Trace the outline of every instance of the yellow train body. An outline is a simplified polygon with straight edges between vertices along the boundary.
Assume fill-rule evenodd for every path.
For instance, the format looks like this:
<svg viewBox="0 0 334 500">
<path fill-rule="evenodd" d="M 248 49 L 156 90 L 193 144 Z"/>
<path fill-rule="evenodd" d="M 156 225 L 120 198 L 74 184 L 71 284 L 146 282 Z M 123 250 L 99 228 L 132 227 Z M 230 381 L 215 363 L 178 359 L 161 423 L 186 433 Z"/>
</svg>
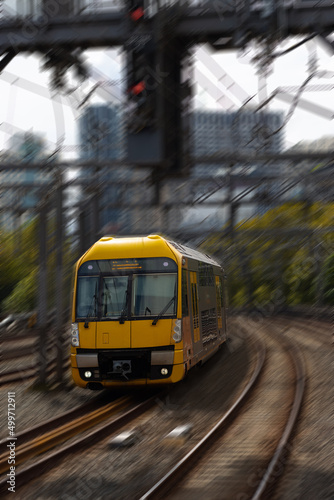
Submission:
<svg viewBox="0 0 334 500">
<path fill-rule="evenodd" d="M 206 255 L 155 235 L 145 237 L 131 238 L 102 238 L 89 249 L 79 260 L 76 265 L 72 312 L 72 330 L 71 363 L 73 379 L 78 386 L 94 389 L 108 387 L 165 384 L 175 383 L 183 379 L 188 370 L 214 353 L 226 338 L 224 297 L 222 271 L 218 263 Z"/>
</svg>

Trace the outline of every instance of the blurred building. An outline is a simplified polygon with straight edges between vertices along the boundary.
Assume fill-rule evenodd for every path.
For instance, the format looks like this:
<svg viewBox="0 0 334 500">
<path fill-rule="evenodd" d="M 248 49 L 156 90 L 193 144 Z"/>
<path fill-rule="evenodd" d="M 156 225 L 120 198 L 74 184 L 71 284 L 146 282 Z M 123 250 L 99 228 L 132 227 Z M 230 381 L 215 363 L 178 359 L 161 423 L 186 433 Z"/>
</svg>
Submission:
<svg viewBox="0 0 334 500">
<path fill-rule="evenodd" d="M 121 110 L 116 106 L 100 104 L 87 107 L 79 122 L 80 158 L 92 164 L 82 169 L 81 176 L 83 180 L 87 179 L 88 185 L 83 192 L 83 199 L 88 199 L 94 194 L 94 190 L 98 185 L 99 199 L 99 225 L 103 233 L 124 234 L 134 232 L 169 231 L 170 226 L 173 230 L 191 224 L 190 230 L 219 229 L 226 221 L 230 210 L 221 204 L 226 197 L 227 189 L 224 185 L 220 190 L 214 179 L 226 174 L 226 166 L 205 164 L 196 164 L 191 175 L 192 182 L 188 182 L 180 189 L 175 189 L 175 184 L 171 179 L 164 182 L 162 201 L 168 204 L 172 200 L 177 203 L 177 218 L 172 207 L 169 211 L 150 210 L 149 206 L 153 199 L 152 188 L 143 185 L 137 188 L 124 185 L 126 181 L 134 181 L 139 171 L 123 166 L 117 166 L 118 160 L 126 157 L 124 120 Z M 283 149 L 282 114 L 270 112 L 253 113 L 250 109 L 241 112 L 229 113 L 214 111 L 195 111 L 191 119 L 192 127 L 192 155 L 197 157 L 236 151 L 247 153 L 265 152 L 278 153 Z M 260 165 L 234 165 L 234 172 L 244 174 L 234 183 L 232 196 L 237 196 L 254 182 L 246 176 L 259 172 Z M 247 217 L 252 212 L 259 210 L 259 205 L 250 205 L 238 207 L 238 219 Z M 211 189 L 216 192 L 206 199 L 217 202 L 217 206 L 207 207 L 202 205 Z M 146 205 L 143 209 L 127 209 L 128 202 Z M 179 210 L 183 202 L 194 203 L 194 208 Z M 94 160 L 108 163 L 105 167 L 95 168 Z M 212 178 L 208 181 L 204 181 L 203 177 Z"/>
<path fill-rule="evenodd" d="M 81 168 L 80 176 L 83 182 L 87 181 L 87 185 L 83 184 L 82 199 L 87 201 L 93 196 L 97 194 L 99 207 L 99 226 L 104 233 L 116 233 L 123 232 L 130 225 L 130 213 L 125 207 L 129 194 L 124 183 L 125 179 L 131 178 L 133 171 L 116 163 L 125 156 L 124 143 L 124 128 L 123 119 L 119 107 L 102 104 L 88 106 L 79 121 L 79 138 L 80 158 L 89 164 Z M 105 164 L 97 166 L 96 160 Z"/>
<path fill-rule="evenodd" d="M 3 170 L 0 174 L 1 185 L 0 192 L 1 226 L 7 230 L 15 229 L 16 226 L 29 220 L 35 212 L 35 208 L 42 197 L 41 193 L 45 185 L 52 182 L 52 174 L 49 169 L 44 168 L 48 159 L 48 167 L 50 163 L 44 140 L 40 135 L 30 132 L 16 133 L 11 137 L 9 150 L 3 152 L 1 160 L 7 163 L 20 164 L 20 169 Z M 31 164 L 39 164 L 34 168 L 25 168 L 25 166 L 30 167 Z"/>
<path fill-rule="evenodd" d="M 267 153 L 274 154 L 282 152 L 284 147 L 283 114 L 279 112 L 255 112 L 250 109 L 244 109 L 234 112 L 227 112 L 211 110 L 197 110 L 193 113 L 192 122 L 192 155 L 197 158 L 213 155 L 224 157 L 224 154 L 237 152 L 247 154 Z M 220 177 L 225 176 L 229 167 L 227 164 L 201 163 L 197 162 L 194 166 L 191 177 L 198 180 L 197 187 L 192 187 L 191 198 L 198 201 L 198 206 L 188 211 L 186 219 L 187 224 L 191 221 L 194 228 L 199 226 L 201 230 L 220 229 L 228 220 L 230 211 L 227 205 L 222 205 L 228 196 L 232 199 L 237 197 L 254 184 L 254 176 L 262 175 L 279 174 L 284 166 L 277 162 L 261 163 L 234 164 L 232 171 L 234 179 L 231 187 L 224 185 L 219 190 Z M 270 205 L 267 200 L 277 189 L 274 183 L 262 187 L 243 198 L 243 201 L 248 201 L 247 205 L 240 204 L 236 211 L 236 222 L 268 209 Z M 217 206 L 205 207 L 200 205 L 206 201 L 211 202 L 217 202 Z M 254 198 L 254 203 L 248 202 Z"/>
<path fill-rule="evenodd" d="M 245 110 L 234 112 L 210 111 L 196 111 L 193 113 L 192 130 L 193 152 L 195 156 L 203 156 L 220 153 L 222 154 L 237 151 L 243 153 L 280 153 L 283 149 L 284 144 L 283 121 L 283 114 L 280 112 L 271 112 L 267 111 L 255 112 L 250 109 L 243 109 Z"/>
</svg>

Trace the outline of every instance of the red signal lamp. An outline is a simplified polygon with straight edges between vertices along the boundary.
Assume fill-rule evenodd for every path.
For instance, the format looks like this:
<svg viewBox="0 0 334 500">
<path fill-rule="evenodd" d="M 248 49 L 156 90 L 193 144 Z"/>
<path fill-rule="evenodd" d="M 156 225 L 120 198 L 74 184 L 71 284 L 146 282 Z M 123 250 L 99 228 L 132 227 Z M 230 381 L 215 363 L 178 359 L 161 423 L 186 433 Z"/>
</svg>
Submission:
<svg viewBox="0 0 334 500">
<path fill-rule="evenodd" d="M 145 89 L 145 81 L 140 81 L 140 82 L 134 85 L 130 88 L 130 92 L 134 95 L 138 95 L 144 91 Z"/>
<path fill-rule="evenodd" d="M 142 7 L 138 7 L 138 8 L 131 12 L 130 16 L 133 21 L 137 21 L 143 17 L 144 15 L 144 9 Z"/>
</svg>

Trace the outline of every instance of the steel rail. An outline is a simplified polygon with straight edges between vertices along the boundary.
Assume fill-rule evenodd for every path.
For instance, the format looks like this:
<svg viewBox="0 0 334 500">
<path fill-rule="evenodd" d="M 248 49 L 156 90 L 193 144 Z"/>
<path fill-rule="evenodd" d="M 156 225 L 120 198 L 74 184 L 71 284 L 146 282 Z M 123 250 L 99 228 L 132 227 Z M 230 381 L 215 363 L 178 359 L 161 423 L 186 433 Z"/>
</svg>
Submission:
<svg viewBox="0 0 334 500">
<path fill-rule="evenodd" d="M 300 350 L 289 338 L 289 341 L 281 335 L 280 338 L 280 343 L 283 344 L 290 357 L 295 369 L 295 394 L 290 414 L 280 440 L 270 461 L 260 483 L 251 499 L 254 500 L 258 500 L 262 498 L 268 498 L 269 491 L 274 487 L 274 484 L 278 478 L 275 475 L 275 469 L 279 462 L 284 466 L 286 462 L 288 453 L 288 444 L 292 436 L 294 430 L 296 426 L 298 417 L 301 409 L 305 387 L 306 376 L 306 372 L 303 359 Z"/>
<path fill-rule="evenodd" d="M 13 370 L 9 372 L 4 372 L 0 374 L 0 387 L 17 382 L 23 381 L 24 380 L 28 380 L 35 377 L 36 375 L 36 366 L 29 366 L 31 367 L 20 368 L 22 369 Z"/>
<path fill-rule="evenodd" d="M 98 409 L 92 411 L 88 414 L 82 415 L 61 425 L 61 426 L 37 437 L 26 443 L 17 446 L 16 451 L 15 462 L 16 466 L 39 454 L 44 452 L 60 444 L 66 440 L 88 429 L 126 407 L 130 401 L 130 397 L 123 397 Z M 8 453 L 0 454 L 0 473 L 5 473 L 8 469 Z"/>
<path fill-rule="evenodd" d="M 67 456 L 71 453 L 77 452 L 87 448 L 87 446 L 91 446 L 95 445 L 97 441 L 103 439 L 109 434 L 116 431 L 136 418 L 148 410 L 157 403 L 155 401 L 156 395 L 138 404 L 134 407 L 118 417 L 113 417 L 99 426 L 88 434 L 57 450 L 44 457 L 30 465 L 20 470 L 16 471 L 16 479 L 19 483 L 22 486 L 37 477 L 48 471 L 63 458 Z M 7 479 L 0 480 L 0 493 L 6 494 L 7 490 Z"/>
<path fill-rule="evenodd" d="M 293 403 L 286 424 L 276 447 L 255 492 L 251 498 L 255 500 L 262 498 L 268 498 L 270 491 L 274 486 L 277 480 L 277 464 L 285 465 L 288 455 L 288 444 L 293 435 L 302 404 L 305 386 L 306 372 L 301 354 L 297 347 L 285 339 L 280 336 L 280 342 L 288 354 L 295 369 L 295 387 Z M 236 408 L 238 400 L 234 405 L 197 445 L 182 459 L 159 481 L 146 493 L 139 499 L 143 500 L 155 498 L 160 498 L 165 495 L 180 482 L 193 464 L 200 456 L 201 451 L 213 435 L 217 435 L 220 428 L 226 422 L 226 418 L 231 415 L 232 410 Z M 244 391 L 249 388 L 250 382 Z M 239 398 L 243 397 L 244 393 Z"/>
<path fill-rule="evenodd" d="M 37 348 L 35 344 L 31 344 L 18 348 L 20 349 L 11 349 L 2 352 L 2 361 L 6 361 L 15 359 L 32 355 L 36 353 L 37 352 Z"/>
<path fill-rule="evenodd" d="M 0 387 L 7 385 L 11 383 L 20 382 L 26 380 L 30 380 L 38 375 L 38 362 L 34 365 L 33 365 L 6 372 L 0 373 Z M 47 366 L 46 372 L 48 376 L 55 372 L 56 362 L 54 361 L 50 361 Z M 64 359 L 63 367 L 64 371 L 70 368 L 70 361 Z"/>
<path fill-rule="evenodd" d="M 95 409 L 99 405 L 100 406 L 104 404 L 101 395 L 99 395 L 91 400 L 85 403 L 60 414 L 50 419 L 31 427 L 29 427 L 24 430 L 20 432 L 15 434 L 16 440 L 22 444 L 27 442 L 38 436 L 64 424 L 69 422 L 70 419 L 74 419 Z M 8 438 L 3 438 L 5 439 L 0 440 L 0 446 L 4 446 L 8 440 Z"/>
<path fill-rule="evenodd" d="M 14 332 L 12 335 L 7 334 L 3 335 L 1 335 L 1 330 L 0 332 L 1 338 L 1 342 L 5 342 L 3 343 L 9 342 L 13 342 L 30 339 L 35 338 L 37 339 L 37 335 L 36 331 L 32 332 L 32 331 L 26 334 L 17 334 L 17 336 Z"/>
<path fill-rule="evenodd" d="M 264 344 L 259 341 L 257 347 L 257 358 L 256 365 L 250 378 L 246 386 L 240 395 L 230 408 L 223 416 L 200 441 L 197 445 L 184 456 L 177 464 L 148 491 L 144 495 L 140 497 L 140 500 L 145 500 L 155 498 L 161 498 L 180 481 L 189 470 L 193 461 L 197 461 L 204 449 L 210 446 L 212 440 L 214 440 L 228 422 L 235 417 L 238 411 L 246 401 L 251 391 L 255 387 L 264 366 L 266 351 Z"/>
</svg>

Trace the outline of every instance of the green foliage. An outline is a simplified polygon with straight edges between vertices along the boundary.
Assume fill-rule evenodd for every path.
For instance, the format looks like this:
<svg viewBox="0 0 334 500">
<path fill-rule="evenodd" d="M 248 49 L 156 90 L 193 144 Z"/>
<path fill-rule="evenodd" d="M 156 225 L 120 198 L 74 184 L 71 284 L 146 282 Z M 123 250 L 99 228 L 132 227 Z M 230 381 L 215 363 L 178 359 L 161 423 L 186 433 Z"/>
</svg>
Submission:
<svg viewBox="0 0 334 500">
<path fill-rule="evenodd" d="M 37 288 L 37 268 L 34 268 L 29 274 L 18 282 L 12 292 L 3 302 L 3 307 L 4 311 L 8 313 L 12 313 L 27 312 L 32 311 L 36 308 L 36 304 L 35 300 Z"/>
<path fill-rule="evenodd" d="M 323 289 L 324 303 L 334 305 L 334 203 L 315 203 L 311 205 L 300 202 L 296 203 L 290 202 L 267 211 L 264 215 L 242 222 L 234 229 L 233 238 L 227 227 L 223 228 L 222 234 L 211 238 L 204 243 L 205 251 L 214 255 L 223 262 L 228 278 L 229 297 L 231 306 L 247 306 L 264 307 L 270 303 L 274 308 L 276 301 L 279 307 L 286 305 L 311 304 L 319 300 L 319 290 Z"/>
<path fill-rule="evenodd" d="M 34 221 L 29 224 L 22 227 L 15 233 L 2 232 L 0 236 L 0 303 L 13 292 L 18 282 L 25 278 L 32 270 L 36 265 L 37 250 L 36 249 L 36 222 Z"/>
<path fill-rule="evenodd" d="M 270 302 L 271 295 L 272 291 L 272 287 L 269 283 L 267 284 L 263 284 L 261 285 L 255 290 L 254 295 L 254 300 L 256 305 L 265 305 Z"/>
<path fill-rule="evenodd" d="M 37 296 L 39 259 L 38 230 L 38 222 L 35 218 L 29 223 L 17 229 L 15 233 L 1 232 L 0 237 L 0 314 L 18 312 L 29 312 L 37 309 Z M 55 220 L 51 218 L 48 222 L 48 238 L 47 245 L 48 249 L 47 270 L 47 296 L 49 309 L 54 307 L 55 301 L 56 263 L 55 252 L 60 243 L 56 241 Z M 63 285 L 64 307 L 68 306 L 70 290 L 71 273 L 73 262 L 73 257 L 70 250 L 70 242 L 66 240 L 62 246 L 63 262 Z"/>
<path fill-rule="evenodd" d="M 237 307 L 241 307 L 246 304 L 247 300 L 247 296 L 246 289 L 244 286 L 240 286 L 239 290 L 234 294 L 233 295 L 233 305 Z"/>
<path fill-rule="evenodd" d="M 313 286 L 317 275 L 317 261 L 309 255 L 308 247 L 303 247 L 297 251 L 291 260 L 291 264 L 287 268 L 284 278 L 289 286 L 288 301 L 292 305 L 312 303 L 316 301 L 315 292 L 315 286 Z"/>
</svg>

